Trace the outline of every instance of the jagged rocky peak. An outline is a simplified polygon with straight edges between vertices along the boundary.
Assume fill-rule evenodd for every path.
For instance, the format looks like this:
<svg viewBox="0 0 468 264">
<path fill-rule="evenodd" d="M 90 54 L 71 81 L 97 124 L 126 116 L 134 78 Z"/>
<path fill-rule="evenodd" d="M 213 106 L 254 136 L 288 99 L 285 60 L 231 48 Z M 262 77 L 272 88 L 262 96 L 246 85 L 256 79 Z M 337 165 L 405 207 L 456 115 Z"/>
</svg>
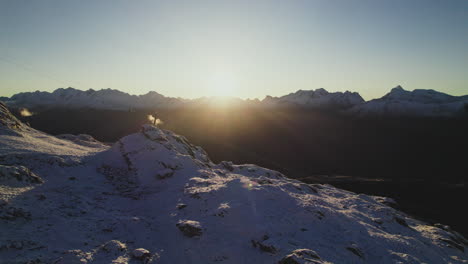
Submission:
<svg viewBox="0 0 468 264">
<path fill-rule="evenodd" d="M 161 94 L 155 91 L 149 91 L 149 92 L 143 95 L 140 96 L 144 97 L 157 98 L 163 98 L 165 97 Z"/>
<path fill-rule="evenodd" d="M 468 100 L 468 96 L 454 96 L 443 93 L 430 89 L 418 89 L 411 91 L 405 90 L 399 85 L 394 88 L 387 94 L 380 99 L 387 100 L 401 100 L 416 103 L 434 104 L 438 104 L 451 103 L 459 101 L 464 101 Z"/>
<path fill-rule="evenodd" d="M 323 108 L 346 109 L 364 102 L 364 99 L 357 93 L 352 93 L 348 91 L 344 92 L 329 92 L 323 88 L 319 88 L 315 90 L 299 90 L 293 93 L 280 97 L 266 97 L 262 102 L 268 105 L 283 105 L 288 104 L 297 105 L 305 107 L 316 108 Z"/>
<path fill-rule="evenodd" d="M 398 85 L 390 90 L 387 94 L 382 97 L 384 100 L 384 98 L 389 99 L 399 99 L 403 97 L 408 96 L 411 92 L 404 89 L 402 86 Z"/>
<path fill-rule="evenodd" d="M 6 101 L 6 104 L 17 107 L 26 107 L 31 108 L 38 107 L 45 108 L 49 107 L 84 108 L 102 109 L 127 110 L 130 108 L 135 108 L 170 107 L 180 106 L 185 100 L 170 97 L 166 97 L 156 92 L 150 92 L 146 94 L 137 96 L 133 95 L 117 90 L 108 88 L 99 90 L 90 89 L 85 91 L 69 87 L 67 88 L 60 88 L 50 93 L 37 91 L 32 93 L 28 92 L 16 94 Z"/>
<path fill-rule="evenodd" d="M 397 85 L 397 86 L 391 89 L 391 91 L 406 91 L 401 85 Z"/>
<path fill-rule="evenodd" d="M 291 93 L 290 95 L 294 94 L 299 95 L 316 95 L 321 96 L 328 95 L 329 93 L 326 89 L 322 88 L 318 88 L 314 90 L 303 90 L 301 89 L 295 92 L 296 93 Z"/>
<path fill-rule="evenodd" d="M 380 98 L 371 100 L 355 106 L 348 110 L 348 113 L 363 116 L 408 116 L 431 117 L 459 117 L 466 116 L 466 105 L 468 105 L 468 95 L 462 96 L 454 96 L 433 90 L 429 89 L 418 89 L 411 91 L 405 90 L 399 85 L 393 88 L 389 93 Z"/>
<path fill-rule="evenodd" d="M 52 92 L 55 93 L 60 94 L 69 93 L 77 93 L 82 92 L 82 91 L 72 87 L 68 87 L 66 88 L 58 88 Z"/>
</svg>

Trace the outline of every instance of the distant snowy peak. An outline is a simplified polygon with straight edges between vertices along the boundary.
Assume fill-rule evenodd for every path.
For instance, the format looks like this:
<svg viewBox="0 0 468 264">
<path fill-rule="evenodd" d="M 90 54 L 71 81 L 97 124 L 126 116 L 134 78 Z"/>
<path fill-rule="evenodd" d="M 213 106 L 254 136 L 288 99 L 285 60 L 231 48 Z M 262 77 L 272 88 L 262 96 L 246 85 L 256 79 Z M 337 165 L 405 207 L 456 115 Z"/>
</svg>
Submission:
<svg viewBox="0 0 468 264">
<path fill-rule="evenodd" d="M 167 97 L 154 91 L 141 95 L 133 95 L 113 89 L 89 90 L 84 91 L 72 88 L 60 88 L 51 93 L 38 91 L 21 93 L 14 95 L 10 98 L 1 98 L 8 106 L 32 108 L 52 108 L 56 107 L 73 108 L 111 109 L 116 110 L 163 108 L 176 108 L 184 106 L 197 107 L 212 106 L 216 107 L 237 106 L 247 105 L 260 107 L 295 106 L 313 109 L 338 110 L 352 115 L 365 116 L 418 116 L 441 117 L 451 117 L 463 115 L 468 115 L 468 95 L 462 96 L 453 96 L 433 90 L 417 89 L 413 91 L 409 91 L 397 86 L 381 98 L 368 101 L 366 102 L 357 92 L 329 92 L 322 88 L 311 90 L 301 90 L 279 97 L 266 96 L 263 100 L 245 100 L 234 97 L 203 97 L 195 99 L 188 99 Z"/>
<path fill-rule="evenodd" d="M 60 88 L 51 93 L 38 91 L 34 92 L 19 93 L 11 97 L 7 102 L 10 105 L 20 107 L 58 107 L 81 108 L 109 109 L 122 110 L 126 110 L 131 108 L 173 107 L 177 106 L 184 102 L 184 99 L 166 97 L 158 93 L 153 91 L 146 94 L 137 96 L 122 92 L 118 90 L 108 89 L 95 90 L 91 89 L 84 91 L 68 87 L 70 88 Z"/>
<path fill-rule="evenodd" d="M 275 97 L 267 96 L 262 102 L 269 105 L 285 105 L 289 104 L 302 106 L 306 107 L 317 108 L 334 108 L 345 109 L 351 107 L 355 105 L 362 104 L 365 100 L 358 94 L 360 93 L 345 91 L 347 92 L 335 92 L 331 93 L 322 88 L 314 90 L 298 90 L 297 92 L 293 93 L 280 97 Z"/>
<path fill-rule="evenodd" d="M 387 94 L 381 98 L 372 100 L 353 107 L 348 112 L 352 114 L 356 114 L 362 116 L 416 116 L 439 117 L 448 117 L 467 114 L 468 108 L 468 95 L 462 96 L 453 96 L 433 90 L 419 89 L 412 91 L 408 91 L 399 86 L 394 88 Z"/>
<path fill-rule="evenodd" d="M 466 100 L 468 99 L 468 96 L 453 96 L 433 90 L 429 89 L 418 89 L 411 91 L 404 90 L 401 86 L 396 86 L 398 87 L 393 88 L 389 93 L 382 97 L 382 99 L 389 100 L 397 100 L 413 102 L 426 103 L 447 103 Z"/>
</svg>

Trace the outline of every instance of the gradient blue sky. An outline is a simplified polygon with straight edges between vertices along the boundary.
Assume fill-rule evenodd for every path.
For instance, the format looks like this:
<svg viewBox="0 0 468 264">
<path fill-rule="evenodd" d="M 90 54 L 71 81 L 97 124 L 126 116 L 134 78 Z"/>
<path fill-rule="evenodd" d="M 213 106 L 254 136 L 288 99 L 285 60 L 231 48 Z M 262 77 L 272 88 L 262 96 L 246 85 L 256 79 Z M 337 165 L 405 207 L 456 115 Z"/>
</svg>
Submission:
<svg viewBox="0 0 468 264">
<path fill-rule="evenodd" d="M 170 96 L 190 98 L 215 95 L 231 95 L 247 98 L 282 95 L 301 89 L 313 89 L 322 87 L 330 91 L 357 91 L 366 99 L 379 97 L 398 84 L 407 89 L 434 89 L 455 95 L 468 94 L 468 1 L 464 0 L 396 0 L 378 1 L 374 0 L 234 1 L 150 1 L 110 0 L 50 1 L 0 0 L 0 96 L 9 96 L 19 92 L 40 90 L 51 91 L 57 88 L 70 86 L 80 89 L 114 88 L 133 94 L 142 94 L 152 90 Z"/>
</svg>

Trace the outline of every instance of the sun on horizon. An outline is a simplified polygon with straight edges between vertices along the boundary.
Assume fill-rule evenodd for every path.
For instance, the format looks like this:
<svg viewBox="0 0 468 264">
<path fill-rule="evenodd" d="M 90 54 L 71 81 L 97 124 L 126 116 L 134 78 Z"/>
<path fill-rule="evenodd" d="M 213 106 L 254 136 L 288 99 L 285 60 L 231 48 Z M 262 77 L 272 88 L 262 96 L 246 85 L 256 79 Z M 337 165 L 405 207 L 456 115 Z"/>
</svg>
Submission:
<svg viewBox="0 0 468 264">
<path fill-rule="evenodd" d="M 223 71 L 218 71 L 212 73 L 207 79 L 207 85 L 210 92 L 210 96 L 217 97 L 236 97 L 237 93 L 236 84 L 236 80 L 235 76 L 231 72 Z"/>
</svg>

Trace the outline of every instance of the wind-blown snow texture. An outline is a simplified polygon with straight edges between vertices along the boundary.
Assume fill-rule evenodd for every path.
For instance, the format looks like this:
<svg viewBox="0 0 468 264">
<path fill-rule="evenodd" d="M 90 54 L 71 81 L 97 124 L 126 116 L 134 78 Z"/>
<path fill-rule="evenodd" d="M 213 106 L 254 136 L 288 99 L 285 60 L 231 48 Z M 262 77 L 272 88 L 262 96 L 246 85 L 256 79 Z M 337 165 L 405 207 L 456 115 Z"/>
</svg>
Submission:
<svg viewBox="0 0 468 264">
<path fill-rule="evenodd" d="M 34 130 L 20 123 L 21 129 L 7 127 L 2 119 L 0 130 L 0 263 L 242 263 L 467 263 L 466 239 L 443 225 L 432 226 L 412 218 L 386 205 L 389 199 L 356 194 L 326 185 L 311 185 L 287 178 L 278 172 L 252 165 L 235 165 L 229 162 L 214 164 L 202 149 L 191 144 L 183 137 L 150 125 L 143 126 L 141 132 L 124 137 L 111 147 L 101 144 L 87 136 L 55 138 Z M 11 116 L 2 106 L 2 117 Z M 15 179 L 23 183 L 13 185 Z"/>
</svg>

